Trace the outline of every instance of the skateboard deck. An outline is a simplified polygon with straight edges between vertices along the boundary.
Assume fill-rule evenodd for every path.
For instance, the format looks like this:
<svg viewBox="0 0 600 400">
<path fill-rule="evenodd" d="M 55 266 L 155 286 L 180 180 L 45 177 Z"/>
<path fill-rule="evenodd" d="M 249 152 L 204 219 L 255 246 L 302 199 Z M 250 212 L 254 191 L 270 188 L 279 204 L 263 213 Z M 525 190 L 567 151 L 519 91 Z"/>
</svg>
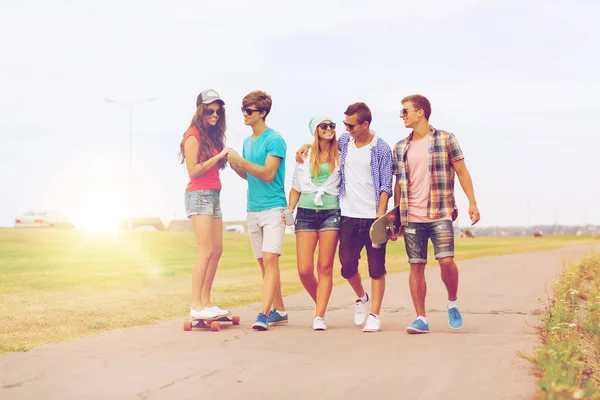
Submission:
<svg viewBox="0 0 600 400">
<path fill-rule="evenodd" d="M 396 206 L 374 222 L 371 227 L 369 233 L 373 248 L 378 248 L 389 240 L 395 241 L 401 233 L 399 206 Z"/>
<path fill-rule="evenodd" d="M 212 331 L 219 331 L 222 322 L 230 322 L 234 325 L 240 325 L 240 316 L 235 316 L 230 313 L 226 315 L 209 318 L 192 318 L 189 320 L 184 321 L 184 331 L 190 331 L 194 328 L 209 329 Z"/>
</svg>

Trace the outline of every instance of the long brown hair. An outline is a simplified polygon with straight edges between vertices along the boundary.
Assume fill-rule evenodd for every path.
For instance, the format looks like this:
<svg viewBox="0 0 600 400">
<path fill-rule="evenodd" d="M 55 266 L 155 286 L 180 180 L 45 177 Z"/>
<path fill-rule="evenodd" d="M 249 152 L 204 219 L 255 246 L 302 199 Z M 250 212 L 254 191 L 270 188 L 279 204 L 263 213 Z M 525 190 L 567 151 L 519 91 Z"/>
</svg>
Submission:
<svg viewBox="0 0 600 400">
<path fill-rule="evenodd" d="M 320 143 L 321 141 L 318 134 L 318 126 L 314 135 L 314 140 L 311 148 L 310 161 L 312 165 L 311 172 L 311 176 L 314 178 L 318 177 L 320 170 L 320 155 L 324 152 L 321 148 Z M 330 142 L 330 146 L 328 152 L 328 161 L 330 174 L 332 173 L 336 166 L 339 166 L 339 157 L 338 144 L 335 132 Z"/>
<path fill-rule="evenodd" d="M 226 137 L 226 117 L 224 103 L 220 101 L 217 101 L 220 105 L 221 114 L 215 126 L 205 123 L 206 110 L 208 109 L 208 104 L 201 104 L 198 106 L 190 124 L 190 128 L 194 127 L 198 130 L 200 137 L 200 145 L 197 162 L 202 163 L 215 155 L 215 150 L 220 153 L 224 148 Z M 183 164 L 185 160 L 184 140 L 180 144 L 180 150 L 179 155 L 180 163 Z M 226 165 L 226 159 L 222 158 L 219 162 L 219 169 L 224 169 Z"/>
</svg>

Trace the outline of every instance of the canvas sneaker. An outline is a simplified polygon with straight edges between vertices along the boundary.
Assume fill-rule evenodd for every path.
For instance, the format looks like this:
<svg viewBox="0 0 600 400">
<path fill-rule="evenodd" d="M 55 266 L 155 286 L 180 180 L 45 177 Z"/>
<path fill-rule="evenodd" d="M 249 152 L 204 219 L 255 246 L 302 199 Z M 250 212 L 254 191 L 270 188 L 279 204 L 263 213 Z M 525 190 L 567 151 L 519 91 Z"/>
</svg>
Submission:
<svg viewBox="0 0 600 400">
<path fill-rule="evenodd" d="M 411 325 L 406 328 L 406 331 L 410 334 L 419 334 L 428 333 L 430 332 L 428 324 L 419 319 L 416 319 Z"/>
<path fill-rule="evenodd" d="M 448 310 L 449 320 L 449 324 L 452 329 L 460 329 L 462 326 L 462 317 L 458 307 L 454 307 L 449 309 Z"/>
<path fill-rule="evenodd" d="M 217 314 L 217 316 L 224 316 L 230 314 L 230 310 L 224 310 L 217 306 L 212 306 L 214 307 L 206 308 L 204 309 L 213 312 Z"/>
<path fill-rule="evenodd" d="M 288 315 L 287 312 L 285 316 L 281 316 L 277 311 L 277 310 L 273 309 L 269 314 L 268 318 L 268 322 L 269 326 L 283 325 L 288 323 Z"/>
<path fill-rule="evenodd" d="M 255 322 L 252 325 L 252 329 L 260 331 L 264 331 L 268 330 L 268 326 L 267 317 L 264 313 L 259 313 L 257 317 Z"/>
<path fill-rule="evenodd" d="M 354 318 L 355 325 L 360 326 L 365 323 L 370 311 L 370 304 L 371 300 L 369 297 L 365 303 L 361 299 L 357 299 L 355 303 L 356 303 Z"/>
<path fill-rule="evenodd" d="M 323 317 L 320 317 L 316 316 L 313 322 L 313 330 L 318 331 L 325 331 L 326 329 L 325 321 Z"/>
<path fill-rule="evenodd" d="M 369 314 L 365 325 L 363 329 L 363 332 L 377 332 L 381 330 L 381 321 L 379 317 L 374 315 L 375 314 Z"/>
<path fill-rule="evenodd" d="M 214 318 L 218 316 L 219 315 L 215 312 L 205 308 L 199 311 L 194 309 L 195 308 L 191 308 L 190 311 L 190 317 L 195 318 L 199 318 L 203 319 L 210 318 Z"/>
</svg>

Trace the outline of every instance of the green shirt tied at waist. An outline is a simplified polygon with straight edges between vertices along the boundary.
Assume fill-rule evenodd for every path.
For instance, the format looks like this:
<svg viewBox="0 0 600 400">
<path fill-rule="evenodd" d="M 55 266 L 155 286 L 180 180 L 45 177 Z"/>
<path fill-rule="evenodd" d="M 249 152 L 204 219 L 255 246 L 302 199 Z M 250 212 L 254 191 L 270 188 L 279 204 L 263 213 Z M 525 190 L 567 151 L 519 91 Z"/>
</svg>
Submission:
<svg viewBox="0 0 600 400">
<path fill-rule="evenodd" d="M 314 203 L 316 192 L 310 193 L 302 193 L 299 198 L 298 207 L 307 209 L 318 210 L 327 210 L 339 208 L 337 196 L 331 195 L 325 192 L 322 196 L 323 205 L 319 206 Z M 330 176 L 330 169 L 329 164 L 325 163 L 320 164 L 319 176 L 315 177 L 311 177 L 313 184 L 318 187 L 324 184 Z M 312 171 L 312 164 L 308 169 Z"/>
</svg>

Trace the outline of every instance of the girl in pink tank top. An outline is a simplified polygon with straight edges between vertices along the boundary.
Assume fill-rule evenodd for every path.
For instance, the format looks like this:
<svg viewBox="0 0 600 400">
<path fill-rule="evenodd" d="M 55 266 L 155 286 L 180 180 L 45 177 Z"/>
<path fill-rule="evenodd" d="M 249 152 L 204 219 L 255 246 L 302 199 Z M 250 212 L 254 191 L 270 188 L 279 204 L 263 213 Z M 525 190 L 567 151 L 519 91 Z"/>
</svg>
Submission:
<svg viewBox="0 0 600 400">
<path fill-rule="evenodd" d="M 229 314 L 229 310 L 224 310 L 212 304 L 210 298 L 211 290 L 222 250 L 223 233 L 220 200 L 221 183 L 218 171 L 226 166 L 228 150 L 225 146 L 225 133 L 226 127 L 224 103 L 215 90 L 205 90 L 197 98 L 195 115 L 180 144 L 180 161 L 186 165 L 190 179 L 185 192 L 185 204 L 187 217 L 191 219 L 198 248 L 197 256 L 193 267 L 192 282 L 192 304 L 189 315 L 193 318 L 213 318 Z"/>
</svg>

